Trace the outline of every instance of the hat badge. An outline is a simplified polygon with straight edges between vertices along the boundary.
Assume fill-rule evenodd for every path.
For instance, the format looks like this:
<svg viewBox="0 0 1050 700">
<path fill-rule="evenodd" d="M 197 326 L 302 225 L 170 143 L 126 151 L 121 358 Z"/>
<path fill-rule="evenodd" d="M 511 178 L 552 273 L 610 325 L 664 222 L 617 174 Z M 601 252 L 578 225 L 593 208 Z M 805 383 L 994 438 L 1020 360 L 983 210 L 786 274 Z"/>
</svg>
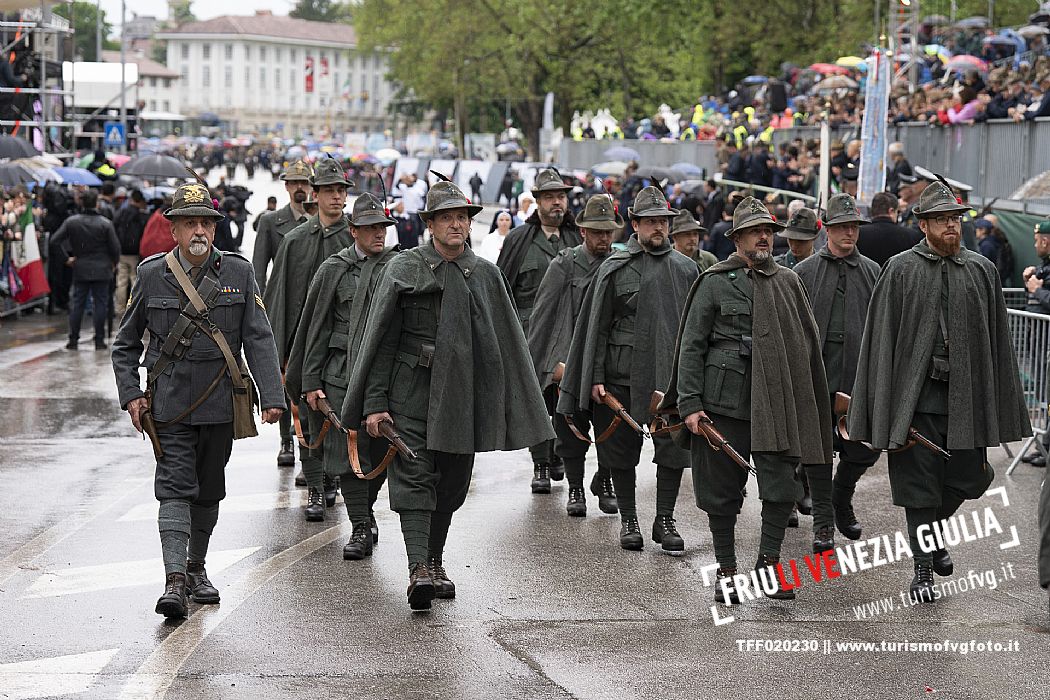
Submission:
<svg viewBox="0 0 1050 700">
<path fill-rule="evenodd" d="M 766 207 L 760 203 L 757 199 L 753 199 L 751 203 L 750 208 L 752 213 L 760 213 L 767 212 Z"/>
<path fill-rule="evenodd" d="M 193 184 L 183 187 L 183 199 L 188 204 L 199 204 L 204 202 L 207 195 L 208 194 L 204 187 L 198 184 Z"/>
</svg>

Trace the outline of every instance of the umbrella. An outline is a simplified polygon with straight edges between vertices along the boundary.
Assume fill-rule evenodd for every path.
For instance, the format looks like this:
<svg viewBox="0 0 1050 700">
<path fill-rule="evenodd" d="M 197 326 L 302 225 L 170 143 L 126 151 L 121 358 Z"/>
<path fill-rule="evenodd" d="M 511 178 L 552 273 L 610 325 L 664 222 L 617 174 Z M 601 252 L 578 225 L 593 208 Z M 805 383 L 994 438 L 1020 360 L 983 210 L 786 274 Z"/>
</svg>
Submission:
<svg viewBox="0 0 1050 700">
<path fill-rule="evenodd" d="M 930 15 L 922 19 L 922 23 L 927 25 L 936 26 L 946 25 L 950 22 L 949 18 L 943 15 Z"/>
<path fill-rule="evenodd" d="M 142 190 L 143 194 L 147 201 L 150 201 L 156 199 L 163 199 L 174 194 L 177 189 L 169 186 L 159 185 L 151 188 L 143 188 Z"/>
<path fill-rule="evenodd" d="M 665 182 L 675 183 L 685 179 L 684 174 L 672 168 L 651 166 L 638 168 L 636 174 L 639 178 L 653 180 L 659 182 Z"/>
<path fill-rule="evenodd" d="M 0 158 L 18 158 L 35 156 L 40 154 L 40 151 L 23 139 L 4 134 L 0 136 Z"/>
<path fill-rule="evenodd" d="M 843 75 L 848 73 L 848 69 L 837 65 L 826 63 L 814 63 L 808 68 L 822 75 Z"/>
<path fill-rule="evenodd" d="M 379 159 L 381 162 L 388 163 L 393 162 L 402 157 L 401 153 L 395 149 L 391 148 L 383 148 L 375 152 L 375 157 Z"/>
<path fill-rule="evenodd" d="M 814 88 L 819 91 L 838 89 L 854 89 L 858 87 L 858 83 L 847 76 L 831 76 L 826 78 L 815 85 Z"/>
<path fill-rule="evenodd" d="M 11 162 L 0 163 L 0 185 L 7 187 L 39 181 L 36 175 L 32 170 L 21 163 Z"/>
<path fill-rule="evenodd" d="M 755 75 L 751 75 L 744 78 L 741 82 L 745 85 L 754 85 L 767 83 L 769 80 L 769 78 L 765 76 Z"/>
<path fill-rule="evenodd" d="M 839 58 L 835 61 L 835 65 L 848 68 L 854 68 L 864 63 L 865 59 L 857 56 L 844 56 Z"/>
<path fill-rule="evenodd" d="M 608 149 L 604 152 L 604 156 L 610 160 L 635 161 L 640 160 L 640 155 L 636 150 L 623 146 L 616 146 Z"/>
<path fill-rule="evenodd" d="M 937 44 L 929 44 L 924 46 L 924 50 L 925 54 L 932 57 L 935 56 L 945 63 L 952 57 L 952 52 L 945 46 Z"/>
<path fill-rule="evenodd" d="M 118 168 L 132 158 L 126 155 L 106 151 L 105 154 L 106 160 L 112 165 Z M 79 158 L 72 162 L 75 167 L 86 168 L 90 166 L 94 160 L 94 153 L 90 151 Z"/>
<path fill-rule="evenodd" d="M 981 16 L 975 16 L 973 17 L 967 18 L 957 22 L 956 26 L 961 28 L 976 29 L 986 28 L 988 25 L 988 21 L 987 17 Z"/>
<path fill-rule="evenodd" d="M 40 161 L 39 157 L 32 158 L 21 158 L 14 161 L 28 169 L 33 175 L 36 182 L 46 182 L 50 181 L 61 182 L 61 178 L 56 174 L 50 165 L 45 164 Z"/>
<path fill-rule="evenodd" d="M 702 177 L 703 173 L 703 169 L 692 163 L 684 162 L 680 162 L 670 166 L 675 170 L 687 176 L 691 176 Z"/>
<path fill-rule="evenodd" d="M 192 178 L 191 172 L 180 160 L 170 156 L 157 154 L 151 154 L 134 158 L 121 165 L 119 169 L 120 174 L 124 175 L 155 179 L 162 178 Z"/>
<path fill-rule="evenodd" d="M 1010 47 L 1017 47 L 1014 41 L 1008 37 L 1000 35 L 995 35 L 993 36 L 988 36 L 982 39 L 982 44 L 985 45 L 1003 46 Z"/>
<path fill-rule="evenodd" d="M 591 170 L 594 174 L 602 176 L 611 176 L 609 175 L 622 176 L 625 172 L 628 164 L 623 161 L 609 161 L 593 165 Z"/>
<path fill-rule="evenodd" d="M 102 185 L 102 180 L 93 173 L 83 168 L 67 167 L 56 167 L 53 170 L 61 179 L 65 184 L 81 185 L 93 187 Z"/>
<path fill-rule="evenodd" d="M 981 72 L 985 72 L 988 70 L 986 62 L 979 58 L 971 55 L 956 55 L 945 66 L 946 71 L 953 72 L 975 69 Z"/>
<path fill-rule="evenodd" d="M 1024 26 L 1016 30 L 1016 33 L 1026 39 L 1030 39 L 1040 35 L 1045 35 L 1050 34 L 1050 28 L 1042 25 L 1030 25 Z"/>
</svg>

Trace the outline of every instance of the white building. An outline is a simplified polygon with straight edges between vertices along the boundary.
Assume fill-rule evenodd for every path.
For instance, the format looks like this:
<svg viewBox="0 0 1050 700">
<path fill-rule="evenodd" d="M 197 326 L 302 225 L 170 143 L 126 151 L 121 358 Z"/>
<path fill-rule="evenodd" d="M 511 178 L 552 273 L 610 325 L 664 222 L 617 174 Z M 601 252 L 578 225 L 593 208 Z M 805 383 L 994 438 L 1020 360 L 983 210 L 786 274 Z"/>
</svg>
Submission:
<svg viewBox="0 0 1050 700">
<path fill-rule="evenodd" d="M 387 63 L 382 53 L 357 54 L 354 28 L 348 25 L 307 21 L 258 11 L 252 16 L 225 16 L 186 24 L 158 33 L 155 38 L 167 42 L 167 67 L 181 76 L 173 109 L 192 119 L 201 114 L 213 114 L 230 123 L 232 132 L 274 133 L 286 137 L 337 132 L 383 130 L 391 121 L 387 111 L 393 88 L 386 79 Z"/>
<path fill-rule="evenodd" d="M 143 112 L 162 113 L 171 113 L 179 111 L 178 103 L 180 92 L 178 85 L 180 78 L 178 73 L 134 50 L 127 50 L 125 56 L 126 63 L 136 64 L 138 77 L 137 85 L 129 92 L 128 102 L 133 104 L 138 102 Z M 120 50 L 103 50 L 102 55 L 103 62 L 120 64 Z"/>
</svg>

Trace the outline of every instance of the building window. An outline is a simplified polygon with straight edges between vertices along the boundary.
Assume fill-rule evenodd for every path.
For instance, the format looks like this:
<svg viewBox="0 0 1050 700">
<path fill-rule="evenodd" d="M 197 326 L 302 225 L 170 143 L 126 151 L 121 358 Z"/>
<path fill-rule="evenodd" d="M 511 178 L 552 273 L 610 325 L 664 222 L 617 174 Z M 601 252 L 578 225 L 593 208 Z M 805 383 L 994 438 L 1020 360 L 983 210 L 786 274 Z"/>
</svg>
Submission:
<svg viewBox="0 0 1050 700">
<path fill-rule="evenodd" d="M 274 88 L 277 90 L 283 89 L 281 87 L 281 69 L 276 68 L 274 72 Z"/>
<path fill-rule="evenodd" d="M 289 102 L 289 106 L 292 111 L 295 111 L 297 108 L 297 96 L 293 93 L 290 97 Z"/>
<path fill-rule="evenodd" d="M 206 88 L 210 87 L 210 66 L 204 65 L 206 66 L 202 66 L 202 70 L 201 87 Z"/>
<path fill-rule="evenodd" d="M 246 64 L 244 75 L 244 87 L 246 88 L 250 87 L 250 83 L 251 67 Z"/>
<path fill-rule="evenodd" d="M 150 108 L 149 106 L 150 111 L 156 112 L 157 110 L 157 105 L 156 100 L 150 100 L 149 102 Z"/>
<path fill-rule="evenodd" d="M 225 56 L 226 60 L 232 60 L 233 56 L 233 44 L 225 44 Z"/>
<path fill-rule="evenodd" d="M 245 60 L 250 62 L 252 55 L 252 45 L 245 45 L 244 50 L 245 56 Z"/>
<path fill-rule="evenodd" d="M 168 112 L 170 112 L 170 101 L 168 100 L 163 100 L 162 103 L 163 107 L 163 111 Z"/>
<path fill-rule="evenodd" d="M 283 59 L 283 49 L 280 47 L 275 47 L 274 50 L 275 62 L 280 63 Z"/>
<path fill-rule="evenodd" d="M 259 89 L 265 89 L 266 85 L 266 67 L 259 67 Z"/>
<path fill-rule="evenodd" d="M 184 61 L 189 59 L 189 48 L 190 48 L 188 43 L 180 43 L 181 57 Z"/>
<path fill-rule="evenodd" d="M 297 50 L 293 49 L 291 49 L 289 53 L 290 53 L 290 61 L 294 64 L 297 60 Z"/>
<path fill-rule="evenodd" d="M 180 69 L 180 76 L 184 83 L 188 81 L 189 77 L 189 65 L 183 64 Z"/>
<path fill-rule="evenodd" d="M 267 47 L 263 46 L 259 46 L 259 58 L 260 62 L 266 61 L 267 57 Z"/>
<path fill-rule="evenodd" d="M 305 102 L 304 109 L 308 110 L 312 109 L 313 105 L 312 104 L 312 94 L 306 94 L 304 102 Z"/>
<path fill-rule="evenodd" d="M 211 45 L 206 43 L 202 45 L 202 57 L 206 60 L 210 59 L 211 49 Z"/>
<path fill-rule="evenodd" d="M 334 55 L 334 60 L 333 62 L 335 67 L 340 67 L 341 65 L 341 59 L 342 53 L 337 51 Z"/>
<path fill-rule="evenodd" d="M 224 70 L 224 85 L 226 89 L 232 89 L 232 67 L 227 65 Z"/>
</svg>

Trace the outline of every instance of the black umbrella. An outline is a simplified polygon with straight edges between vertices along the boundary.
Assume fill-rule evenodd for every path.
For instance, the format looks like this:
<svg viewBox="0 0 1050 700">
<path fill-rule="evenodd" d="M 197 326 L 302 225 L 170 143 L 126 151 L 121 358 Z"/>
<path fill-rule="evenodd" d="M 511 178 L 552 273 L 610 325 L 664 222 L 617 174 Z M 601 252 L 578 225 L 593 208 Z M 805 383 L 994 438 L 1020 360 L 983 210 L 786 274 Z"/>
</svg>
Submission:
<svg viewBox="0 0 1050 700">
<path fill-rule="evenodd" d="M 181 160 L 170 156 L 158 154 L 149 154 L 133 158 L 120 167 L 118 172 L 123 175 L 152 179 L 181 178 L 192 178 L 193 176 Z"/>
<path fill-rule="evenodd" d="M 9 158 L 13 159 L 40 155 L 40 151 L 28 142 L 23 139 L 4 134 L 0 136 L 0 158 Z"/>
<path fill-rule="evenodd" d="M 985 28 L 989 25 L 987 17 L 979 16 L 975 16 L 961 20 L 956 23 L 956 27 L 971 29 L 978 29 Z"/>
<path fill-rule="evenodd" d="M 640 178 L 663 182 L 676 183 L 686 179 L 684 174 L 676 169 L 669 167 L 646 166 L 638 169 L 635 174 Z"/>
<path fill-rule="evenodd" d="M 8 187 L 37 181 L 37 177 L 31 169 L 20 163 L 5 162 L 0 164 L 0 185 Z"/>
</svg>

